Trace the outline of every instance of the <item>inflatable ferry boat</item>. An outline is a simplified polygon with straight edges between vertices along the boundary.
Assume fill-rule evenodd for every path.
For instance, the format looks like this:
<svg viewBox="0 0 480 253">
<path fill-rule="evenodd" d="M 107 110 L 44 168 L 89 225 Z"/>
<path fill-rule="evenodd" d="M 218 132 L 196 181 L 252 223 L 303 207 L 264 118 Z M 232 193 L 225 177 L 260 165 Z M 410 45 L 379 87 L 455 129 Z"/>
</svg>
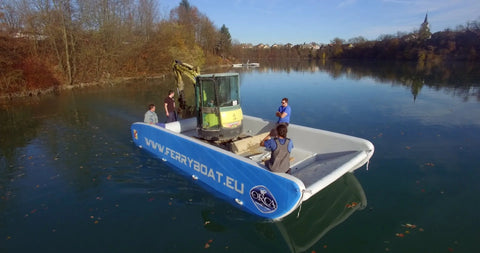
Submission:
<svg viewBox="0 0 480 253">
<path fill-rule="evenodd" d="M 291 124 L 288 128 L 288 138 L 292 139 L 294 146 L 291 154 L 290 169 L 290 174 L 269 172 L 264 165 L 264 161 L 269 158 L 270 152 L 258 144 L 275 126 L 275 122 L 268 121 L 263 119 L 244 115 L 243 122 L 243 133 L 241 138 L 225 147 L 198 138 L 196 129 L 197 119 L 191 118 L 165 124 L 160 126 L 139 122 L 132 124 L 131 132 L 134 143 L 138 146 L 202 183 L 232 204 L 241 209 L 270 220 L 279 220 L 293 212 L 302 203 L 347 173 L 351 173 L 368 162 L 374 152 L 374 147 L 372 143 L 364 139 L 337 133 Z"/>
</svg>

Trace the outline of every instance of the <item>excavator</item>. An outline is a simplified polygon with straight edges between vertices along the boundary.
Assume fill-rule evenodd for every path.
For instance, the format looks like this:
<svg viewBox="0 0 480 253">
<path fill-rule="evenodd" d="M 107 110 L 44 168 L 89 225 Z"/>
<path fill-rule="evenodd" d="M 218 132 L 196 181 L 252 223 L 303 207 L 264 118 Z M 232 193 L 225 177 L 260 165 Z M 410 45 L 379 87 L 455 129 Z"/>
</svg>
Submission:
<svg viewBox="0 0 480 253">
<path fill-rule="evenodd" d="M 243 114 L 240 103 L 239 74 L 235 73 L 200 74 L 199 68 L 175 59 L 172 66 L 177 86 L 179 98 L 179 104 L 181 109 L 186 109 L 186 101 L 184 93 L 184 85 L 182 76 L 185 76 L 193 82 L 195 93 L 195 100 L 194 113 L 197 119 L 197 133 L 199 138 L 209 141 L 213 141 L 226 142 L 234 140 L 242 134 L 242 126 Z"/>
</svg>

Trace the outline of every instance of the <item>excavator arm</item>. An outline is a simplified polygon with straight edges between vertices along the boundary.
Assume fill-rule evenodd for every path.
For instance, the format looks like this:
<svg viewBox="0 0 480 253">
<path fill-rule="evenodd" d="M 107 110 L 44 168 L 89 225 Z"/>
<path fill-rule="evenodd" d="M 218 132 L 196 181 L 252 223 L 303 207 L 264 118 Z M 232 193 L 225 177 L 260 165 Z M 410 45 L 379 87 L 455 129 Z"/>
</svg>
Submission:
<svg viewBox="0 0 480 253">
<path fill-rule="evenodd" d="M 196 77 L 201 74 L 200 73 L 199 67 L 195 67 L 189 64 L 181 62 L 182 61 L 176 60 L 172 63 L 172 67 L 174 74 L 177 86 L 177 90 L 179 97 L 180 108 L 184 110 L 186 106 L 186 102 L 184 96 L 184 84 L 183 80 L 182 75 L 184 75 L 189 79 L 191 80 L 194 85 L 195 85 L 196 81 Z"/>
</svg>

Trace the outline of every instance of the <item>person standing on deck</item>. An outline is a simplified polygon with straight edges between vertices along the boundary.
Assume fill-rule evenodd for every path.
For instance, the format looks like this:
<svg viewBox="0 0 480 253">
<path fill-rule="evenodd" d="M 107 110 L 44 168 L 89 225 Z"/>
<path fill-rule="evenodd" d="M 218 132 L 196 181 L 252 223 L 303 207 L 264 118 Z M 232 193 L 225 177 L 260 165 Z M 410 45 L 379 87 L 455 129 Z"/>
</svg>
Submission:
<svg viewBox="0 0 480 253">
<path fill-rule="evenodd" d="M 167 119 L 166 123 L 177 121 L 177 114 L 175 108 L 174 92 L 173 90 L 170 90 L 167 97 L 165 98 L 164 102 L 164 106 Z"/>
<path fill-rule="evenodd" d="M 283 98 L 279 107 L 276 113 L 276 115 L 278 118 L 277 124 L 284 124 L 287 126 L 289 125 L 291 113 L 291 108 L 288 104 L 288 98 Z"/>
<path fill-rule="evenodd" d="M 293 143 L 287 136 L 287 126 L 284 124 L 279 124 L 276 128 L 277 136 L 272 138 L 270 133 L 260 142 L 260 146 L 263 146 L 271 150 L 271 158 L 265 162 L 265 166 L 272 172 L 279 172 L 290 173 L 290 154 L 293 148 Z"/>
<path fill-rule="evenodd" d="M 158 122 L 158 117 L 155 111 L 155 106 L 154 104 L 150 104 L 148 107 L 148 109 L 144 116 L 144 122 L 146 123 L 153 124 L 157 124 Z"/>
</svg>

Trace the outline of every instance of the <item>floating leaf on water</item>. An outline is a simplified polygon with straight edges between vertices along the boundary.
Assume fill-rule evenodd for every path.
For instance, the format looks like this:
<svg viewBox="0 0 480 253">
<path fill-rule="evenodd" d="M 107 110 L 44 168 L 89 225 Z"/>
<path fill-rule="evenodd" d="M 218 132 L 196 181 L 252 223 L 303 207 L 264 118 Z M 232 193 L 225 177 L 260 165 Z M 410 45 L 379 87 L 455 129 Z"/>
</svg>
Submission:
<svg viewBox="0 0 480 253">
<path fill-rule="evenodd" d="M 348 208 L 352 208 L 356 206 L 357 205 L 359 204 L 357 202 L 353 202 L 351 203 L 346 204 L 347 209 Z"/>
<path fill-rule="evenodd" d="M 412 224 L 408 224 L 407 222 L 406 227 L 411 228 L 416 228 L 416 225 Z"/>
</svg>

